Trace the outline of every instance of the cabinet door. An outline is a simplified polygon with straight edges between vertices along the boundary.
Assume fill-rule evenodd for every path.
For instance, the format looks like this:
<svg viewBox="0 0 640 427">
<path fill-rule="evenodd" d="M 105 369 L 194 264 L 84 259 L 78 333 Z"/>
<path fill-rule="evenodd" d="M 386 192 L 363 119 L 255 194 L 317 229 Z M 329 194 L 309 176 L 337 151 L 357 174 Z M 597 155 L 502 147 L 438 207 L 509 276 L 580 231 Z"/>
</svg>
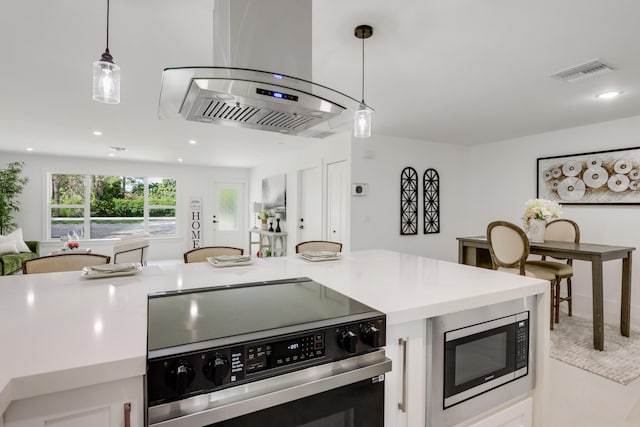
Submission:
<svg viewBox="0 0 640 427">
<path fill-rule="evenodd" d="M 143 427 L 143 394 L 142 377 L 71 390 L 53 393 L 12 402 L 4 414 L 5 427 L 131 427 Z M 124 422 L 129 416 L 129 424 Z"/>
<path fill-rule="evenodd" d="M 387 327 L 387 337 L 386 354 L 392 361 L 392 371 L 386 374 L 385 384 L 385 427 L 425 426 L 425 393 L 426 373 L 425 320 L 411 322 Z"/>
<path fill-rule="evenodd" d="M 492 415 L 470 425 L 469 427 L 532 427 L 532 411 L 533 407 L 532 398 L 529 397 Z"/>
</svg>

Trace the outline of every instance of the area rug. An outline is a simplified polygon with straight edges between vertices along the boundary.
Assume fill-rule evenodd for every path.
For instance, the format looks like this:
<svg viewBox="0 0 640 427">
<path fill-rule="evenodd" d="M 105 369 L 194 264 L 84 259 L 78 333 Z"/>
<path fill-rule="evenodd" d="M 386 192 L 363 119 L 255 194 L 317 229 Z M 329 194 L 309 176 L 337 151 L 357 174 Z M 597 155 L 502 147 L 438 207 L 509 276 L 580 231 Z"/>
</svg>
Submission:
<svg viewBox="0 0 640 427">
<path fill-rule="evenodd" d="M 592 320 L 575 316 L 569 317 L 563 316 L 559 324 L 555 324 L 554 330 L 550 332 L 551 343 L 550 348 L 550 356 L 553 358 L 625 385 L 640 376 L 640 337 L 637 331 L 631 331 L 630 337 L 624 337 L 620 334 L 618 326 L 604 324 L 604 352 L 593 349 Z"/>
</svg>

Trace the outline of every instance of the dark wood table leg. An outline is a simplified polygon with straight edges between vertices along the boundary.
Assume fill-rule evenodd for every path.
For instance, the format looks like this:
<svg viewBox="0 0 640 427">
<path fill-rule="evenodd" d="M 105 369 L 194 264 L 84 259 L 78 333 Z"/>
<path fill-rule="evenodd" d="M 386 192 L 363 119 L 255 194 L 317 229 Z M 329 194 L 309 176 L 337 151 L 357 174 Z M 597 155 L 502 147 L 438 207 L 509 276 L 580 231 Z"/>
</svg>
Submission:
<svg viewBox="0 0 640 427">
<path fill-rule="evenodd" d="M 465 249 L 464 245 L 462 241 L 459 241 L 458 244 L 458 263 L 461 264 L 465 264 L 465 259 L 464 255 Z"/>
<path fill-rule="evenodd" d="M 626 258 L 623 258 L 622 263 L 622 281 L 621 304 L 620 330 L 622 335 L 628 337 L 630 334 L 630 320 L 631 298 L 631 286 L 632 264 L 632 254 L 630 250 Z"/>
<path fill-rule="evenodd" d="M 602 351 L 604 348 L 604 337 L 603 328 L 604 324 L 603 313 L 603 262 L 601 257 L 594 257 L 592 260 L 592 293 L 593 315 L 593 334 L 594 348 Z"/>
</svg>

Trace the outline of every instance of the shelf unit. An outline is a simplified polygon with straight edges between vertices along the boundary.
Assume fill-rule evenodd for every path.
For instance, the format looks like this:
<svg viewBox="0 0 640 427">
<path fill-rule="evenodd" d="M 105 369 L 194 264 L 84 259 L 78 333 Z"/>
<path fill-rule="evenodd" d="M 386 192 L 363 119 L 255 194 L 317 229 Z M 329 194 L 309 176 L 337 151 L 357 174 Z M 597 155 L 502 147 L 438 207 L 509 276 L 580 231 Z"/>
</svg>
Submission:
<svg viewBox="0 0 640 427">
<path fill-rule="evenodd" d="M 272 256 L 286 256 L 287 240 L 287 232 L 273 232 L 256 228 L 249 229 L 249 247 L 251 255 L 255 254 L 254 249 L 255 246 L 262 256 L 266 256 L 268 250 Z M 254 240 L 254 235 L 257 235 L 257 240 Z"/>
</svg>

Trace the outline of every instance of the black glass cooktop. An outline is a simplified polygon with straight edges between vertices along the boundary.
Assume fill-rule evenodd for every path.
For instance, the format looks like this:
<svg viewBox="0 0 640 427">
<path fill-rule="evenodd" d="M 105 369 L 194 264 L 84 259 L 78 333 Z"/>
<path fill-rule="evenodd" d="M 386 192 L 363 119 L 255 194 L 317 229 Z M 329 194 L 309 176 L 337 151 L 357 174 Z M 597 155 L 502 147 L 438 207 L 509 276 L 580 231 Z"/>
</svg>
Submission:
<svg viewBox="0 0 640 427">
<path fill-rule="evenodd" d="M 309 324 L 315 322 L 374 312 L 374 309 L 307 278 L 297 278 L 284 280 L 181 291 L 162 292 L 148 295 L 148 351 L 157 350 L 188 344 L 229 337 L 285 327 Z"/>
</svg>

